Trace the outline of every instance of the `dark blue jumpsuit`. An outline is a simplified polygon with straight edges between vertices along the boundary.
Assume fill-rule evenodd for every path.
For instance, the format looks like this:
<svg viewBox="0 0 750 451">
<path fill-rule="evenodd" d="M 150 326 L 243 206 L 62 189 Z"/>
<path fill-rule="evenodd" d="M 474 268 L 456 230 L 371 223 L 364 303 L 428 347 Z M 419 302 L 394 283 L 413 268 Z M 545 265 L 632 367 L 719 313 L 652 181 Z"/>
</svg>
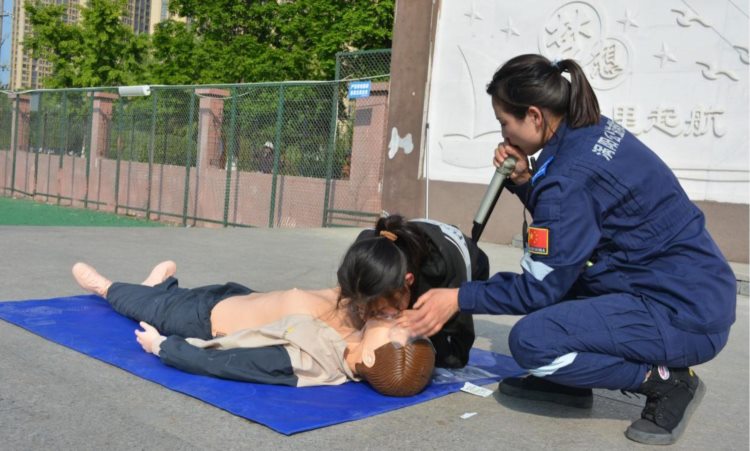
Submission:
<svg viewBox="0 0 750 451">
<path fill-rule="evenodd" d="M 736 280 L 730 267 L 707 231 L 703 214 L 688 198 L 670 169 L 646 145 L 613 121 L 603 116 L 597 125 L 573 129 L 563 123 L 538 157 L 539 164 L 529 184 L 509 188 L 518 195 L 533 217 L 530 241 L 521 263 L 523 274 L 499 273 L 485 282 L 467 282 L 459 288 L 460 311 L 475 313 L 527 315 L 514 326 L 508 339 L 513 358 L 532 374 L 562 384 L 579 387 L 634 390 L 639 387 L 651 365 L 685 367 L 707 362 L 725 346 L 730 326 L 735 320 Z"/>
</svg>

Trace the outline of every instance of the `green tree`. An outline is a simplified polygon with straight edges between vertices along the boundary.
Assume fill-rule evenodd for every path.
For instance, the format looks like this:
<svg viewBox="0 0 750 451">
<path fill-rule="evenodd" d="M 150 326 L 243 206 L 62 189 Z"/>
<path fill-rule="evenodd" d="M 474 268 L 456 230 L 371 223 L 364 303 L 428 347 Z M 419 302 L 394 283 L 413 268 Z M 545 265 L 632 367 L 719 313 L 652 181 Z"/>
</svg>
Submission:
<svg viewBox="0 0 750 451">
<path fill-rule="evenodd" d="M 125 12 L 126 0 L 91 0 L 81 9 L 82 19 L 79 24 L 66 24 L 63 18 L 66 13 L 64 5 L 44 5 L 37 1 L 27 2 L 25 6 L 33 33 L 25 42 L 33 57 L 47 59 L 53 66 L 52 75 L 45 82 L 48 87 L 78 87 L 138 84 L 199 84 L 314 79 L 330 79 L 334 77 L 336 52 L 391 47 L 394 0 L 296 0 L 281 2 L 274 0 L 170 0 L 170 10 L 180 16 L 189 18 L 188 22 L 168 20 L 159 25 L 151 41 L 147 35 L 136 35 L 120 21 Z"/>
<path fill-rule="evenodd" d="M 35 58 L 44 58 L 53 65 L 52 74 L 44 83 L 50 87 L 73 87 L 112 86 L 144 83 L 148 81 L 148 76 L 144 71 L 145 63 L 149 53 L 149 39 L 147 35 L 135 35 L 133 31 L 123 24 L 121 18 L 125 12 L 127 0 L 89 0 L 86 6 L 81 7 L 82 20 L 77 24 L 66 24 L 63 19 L 66 13 L 64 5 L 44 5 L 39 2 L 26 2 L 25 7 L 32 29 L 32 35 L 27 37 L 24 44 Z"/>
<path fill-rule="evenodd" d="M 80 77 L 81 47 L 81 29 L 75 25 L 65 23 L 63 17 L 66 12 L 66 5 L 43 5 L 39 3 L 26 2 L 25 7 L 28 20 L 33 30 L 32 34 L 25 37 L 24 46 L 29 50 L 32 57 L 46 59 L 52 66 L 52 75 L 46 82 L 47 86 L 54 88 L 76 86 L 75 81 Z"/>
<path fill-rule="evenodd" d="M 169 3 L 170 10 L 180 16 L 190 18 L 189 23 L 169 21 L 159 26 L 154 37 L 154 53 L 153 66 L 150 70 L 158 84 L 192 79 L 194 83 L 220 83 L 315 79 L 330 79 L 334 77 L 336 52 L 391 47 L 394 0 L 296 0 L 285 2 L 273 0 L 240 1 L 234 0 L 174 0 Z"/>
<path fill-rule="evenodd" d="M 200 80 L 200 74 L 203 61 L 202 50 L 199 46 L 199 40 L 190 27 L 183 22 L 168 20 L 158 24 L 152 38 L 153 54 L 148 70 L 151 76 L 151 83 L 169 85 L 197 84 Z"/>
</svg>

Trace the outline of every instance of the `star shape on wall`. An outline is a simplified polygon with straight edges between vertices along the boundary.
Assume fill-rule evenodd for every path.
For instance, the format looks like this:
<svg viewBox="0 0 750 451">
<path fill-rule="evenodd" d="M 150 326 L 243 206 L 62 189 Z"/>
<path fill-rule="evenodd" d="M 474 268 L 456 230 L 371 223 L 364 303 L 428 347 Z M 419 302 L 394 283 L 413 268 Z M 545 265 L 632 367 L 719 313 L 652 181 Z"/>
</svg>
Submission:
<svg viewBox="0 0 750 451">
<path fill-rule="evenodd" d="M 474 25 L 473 24 L 474 19 L 481 20 L 483 19 L 479 14 L 477 10 L 476 5 L 474 1 L 472 1 L 470 11 L 469 11 L 463 14 L 468 17 L 469 17 L 470 21 L 470 24 Z"/>
<path fill-rule="evenodd" d="M 626 7 L 625 12 L 625 17 L 619 20 L 617 20 L 617 22 L 623 24 L 623 30 L 625 33 L 628 29 L 628 27 L 632 27 L 636 28 L 640 25 L 634 20 L 634 16 Z"/>
<path fill-rule="evenodd" d="M 506 38 L 509 39 L 513 36 L 520 36 L 520 33 L 513 27 L 513 23 L 512 18 L 508 17 L 507 23 L 506 27 L 501 29 L 502 32 L 506 34 Z"/>
<path fill-rule="evenodd" d="M 662 42 L 660 53 L 652 55 L 660 60 L 660 68 L 663 68 L 665 61 L 670 62 L 676 62 L 677 60 L 675 56 L 670 52 L 668 47 L 666 43 Z"/>
</svg>

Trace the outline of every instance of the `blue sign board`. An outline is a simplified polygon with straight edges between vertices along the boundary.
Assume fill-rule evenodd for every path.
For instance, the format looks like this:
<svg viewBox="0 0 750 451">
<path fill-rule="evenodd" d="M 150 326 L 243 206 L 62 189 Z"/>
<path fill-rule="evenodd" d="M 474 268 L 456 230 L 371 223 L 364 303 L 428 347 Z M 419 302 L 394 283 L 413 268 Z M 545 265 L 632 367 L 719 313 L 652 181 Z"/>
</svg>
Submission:
<svg viewBox="0 0 750 451">
<path fill-rule="evenodd" d="M 371 81 L 367 80 L 368 81 L 354 81 L 349 83 L 348 90 L 348 98 L 350 99 L 365 98 L 370 96 L 371 86 Z"/>
</svg>

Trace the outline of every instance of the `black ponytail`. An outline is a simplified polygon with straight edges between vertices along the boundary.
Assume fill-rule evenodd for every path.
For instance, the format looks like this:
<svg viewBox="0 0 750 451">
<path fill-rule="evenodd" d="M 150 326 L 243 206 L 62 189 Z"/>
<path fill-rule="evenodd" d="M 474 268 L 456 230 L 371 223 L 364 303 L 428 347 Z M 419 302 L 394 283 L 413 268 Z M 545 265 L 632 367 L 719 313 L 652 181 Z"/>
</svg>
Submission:
<svg viewBox="0 0 750 451">
<path fill-rule="evenodd" d="M 414 275 L 414 286 L 418 286 L 419 275 L 419 271 L 428 255 L 429 251 L 427 239 L 422 231 L 414 222 L 409 222 L 402 215 L 395 214 L 380 218 L 377 222 L 375 229 L 378 234 L 382 231 L 390 232 L 396 235 L 395 245 L 401 249 L 407 259 L 408 271 Z M 411 291 L 412 297 L 411 302 L 417 301 L 414 297 L 418 294 L 415 289 Z"/>
<path fill-rule="evenodd" d="M 570 127 L 576 128 L 595 124 L 599 122 L 600 110 L 597 98 L 582 69 L 573 59 L 567 59 L 557 62 L 552 62 L 542 55 L 527 54 L 512 58 L 497 70 L 487 88 L 487 93 L 508 113 L 519 119 L 525 117 L 530 106 L 548 110 L 553 114 L 564 118 Z M 567 71 L 570 75 L 570 82 L 561 73 Z"/>
<path fill-rule="evenodd" d="M 393 242 L 403 251 L 407 258 L 408 262 L 409 271 L 413 273 L 417 273 L 428 251 L 424 234 L 418 226 L 412 222 L 407 221 L 403 216 L 396 214 L 379 218 L 376 224 L 375 229 L 378 234 L 382 231 L 394 233 L 398 238 Z"/>
<path fill-rule="evenodd" d="M 566 119 L 570 127 L 575 128 L 595 124 L 599 122 L 600 110 L 598 100 L 594 91 L 587 79 L 583 70 L 578 63 L 571 59 L 566 59 L 557 63 L 561 71 L 567 71 L 570 75 L 570 92 L 568 108 Z"/>
</svg>

